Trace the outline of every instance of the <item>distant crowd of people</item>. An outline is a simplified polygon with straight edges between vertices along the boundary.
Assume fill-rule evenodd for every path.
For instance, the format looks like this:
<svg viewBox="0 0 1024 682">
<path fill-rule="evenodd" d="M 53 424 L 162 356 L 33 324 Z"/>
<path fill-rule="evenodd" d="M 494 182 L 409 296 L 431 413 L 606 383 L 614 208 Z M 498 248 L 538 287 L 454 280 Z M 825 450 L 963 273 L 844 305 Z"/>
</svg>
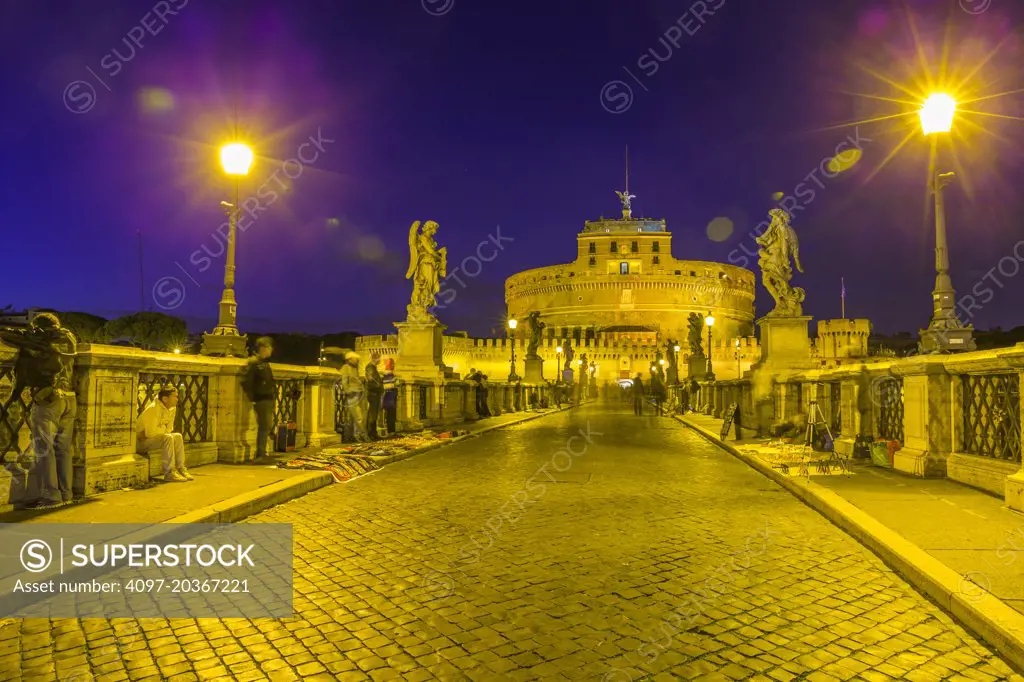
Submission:
<svg viewBox="0 0 1024 682">
<path fill-rule="evenodd" d="M 660 416 L 667 414 L 669 408 L 668 389 L 664 380 L 659 372 L 652 372 L 646 388 L 641 374 L 637 373 L 632 381 L 632 385 L 627 389 L 623 389 L 624 393 L 628 392 L 632 399 L 635 415 L 643 416 L 645 402 L 651 402 L 655 415 Z M 679 402 L 673 406 L 682 413 L 694 410 L 700 389 L 700 384 L 692 378 L 689 384 L 683 383 L 677 394 Z"/>
</svg>

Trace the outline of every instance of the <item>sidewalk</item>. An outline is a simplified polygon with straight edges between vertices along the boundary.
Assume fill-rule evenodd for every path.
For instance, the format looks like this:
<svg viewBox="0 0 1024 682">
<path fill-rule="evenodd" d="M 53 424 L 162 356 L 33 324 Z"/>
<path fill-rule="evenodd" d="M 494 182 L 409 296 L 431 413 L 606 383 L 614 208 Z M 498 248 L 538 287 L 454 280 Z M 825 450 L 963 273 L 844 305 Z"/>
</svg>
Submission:
<svg viewBox="0 0 1024 682">
<path fill-rule="evenodd" d="M 862 542 L 910 581 L 997 648 L 1009 645 L 1017 650 L 1013 660 L 1024 660 L 1024 553 L 1024 516 L 1007 508 L 999 498 L 947 479 L 922 479 L 852 461 L 852 475 L 816 475 L 812 466 L 809 483 L 805 477 L 783 476 L 758 459 L 742 452 L 743 445 L 764 442 L 752 439 L 735 440 L 733 429 L 724 442 L 719 438 L 723 420 L 699 414 L 690 414 L 676 418 L 766 474 Z M 991 621 L 999 621 L 999 627 L 1015 632 L 993 632 Z M 1008 635 L 1015 635 L 1017 642 L 1005 641 Z"/>
<path fill-rule="evenodd" d="M 196 480 L 186 483 L 155 482 L 151 488 L 113 491 L 90 497 L 81 503 L 46 511 L 17 510 L 0 515 L 0 523 L 153 523 L 232 522 L 333 483 L 333 476 L 327 472 L 283 469 L 274 465 L 230 464 L 212 464 L 190 469 Z M 380 466 L 502 427 L 538 418 L 558 410 L 548 409 L 500 414 L 491 418 L 455 425 L 454 429 L 469 433 L 393 458 L 373 458 Z M 294 459 L 317 452 L 317 447 L 289 453 L 272 453 L 277 461 Z"/>
</svg>

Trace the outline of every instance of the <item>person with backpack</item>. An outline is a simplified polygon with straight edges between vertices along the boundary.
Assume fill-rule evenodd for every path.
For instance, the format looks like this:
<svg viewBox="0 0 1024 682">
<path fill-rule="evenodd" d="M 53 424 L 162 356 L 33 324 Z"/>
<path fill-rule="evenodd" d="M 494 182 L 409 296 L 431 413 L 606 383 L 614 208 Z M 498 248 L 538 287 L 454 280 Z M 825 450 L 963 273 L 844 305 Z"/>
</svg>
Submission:
<svg viewBox="0 0 1024 682">
<path fill-rule="evenodd" d="M 27 330 L 15 329 L 0 329 L 0 340 L 19 350 L 15 366 L 15 397 L 26 387 L 31 391 L 30 425 L 34 455 L 42 461 L 40 497 L 30 508 L 36 509 L 50 509 L 73 503 L 72 478 L 72 447 L 77 401 L 72 382 L 74 361 L 77 351 L 77 343 L 73 334 L 61 326 L 58 316 L 48 313 L 40 313 L 34 316 Z"/>
</svg>

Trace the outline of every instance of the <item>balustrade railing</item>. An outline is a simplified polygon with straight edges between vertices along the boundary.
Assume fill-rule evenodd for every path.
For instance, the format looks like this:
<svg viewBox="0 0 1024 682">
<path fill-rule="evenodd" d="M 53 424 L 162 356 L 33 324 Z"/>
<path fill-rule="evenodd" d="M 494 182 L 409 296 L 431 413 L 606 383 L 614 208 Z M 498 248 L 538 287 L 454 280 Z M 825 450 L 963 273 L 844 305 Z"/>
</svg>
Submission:
<svg viewBox="0 0 1024 682">
<path fill-rule="evenodd" d="M 298 407 L 302 392 L 303 381 L 299 379 L 282 379 L 276 381 L 275 420 L 276 424 L 298 421 Z"/>
<path fill-rule="evenodd" d="M 1021 435 L 1019 375 L 1015 373 L 999 374 L 961 375 L 961 389 L 962 423 L 960 451 L 967 453 L 1012 462 L 1021 462 Z"/>
<path fill-rule="evenodd" d="M 878 434 L 882 439 L 897 441 L 903 444 L 904 436 L 904 388 L 902 378 L 891 377 L 875 383 L 879 408 L 879 417 Z"/>
<path fill-rule="evenodd" d="M 842 384 L 838 381 L 827 382 L 825 394 L 828 404 L 828 411 L 829 425 L 831 433 L 834 438 L 840 434 L 842 429 L 842 411 L 841 390 Z"/>
<path fill-rule="evenodd" d="M 18 391 L 19 395 L 14 395 L 15 381 L 13 364 L 1 364 L 0 369 L 0 461 L 9 453 L 17 453 L 21 451 L 20 442 L 28 440 L 28 435 L 22 436 L 23 431 L 27 434 L 30 399 L 26 390 Z"/>
<path fill-rule="evenodd" d="M 184 442 L 189 444 L 210 441 L 209 419 L 209 376 L 203 375 L 166 374 L 148 372 L 139 374 L 136 401 L 136 418 L 140 415 L 147 406 L 157 399 L 159 391 L 163 386 L 171 385 L 178 389 L 178 402 L 176 410 L 174 430 L 182 435 Z"/>
</svg>

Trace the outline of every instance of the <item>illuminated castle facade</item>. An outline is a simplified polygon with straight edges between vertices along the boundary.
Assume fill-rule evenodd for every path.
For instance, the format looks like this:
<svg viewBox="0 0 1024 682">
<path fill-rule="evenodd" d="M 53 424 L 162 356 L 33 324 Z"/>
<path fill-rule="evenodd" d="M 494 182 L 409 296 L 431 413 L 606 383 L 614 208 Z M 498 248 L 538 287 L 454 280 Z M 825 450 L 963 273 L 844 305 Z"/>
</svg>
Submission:
<svg viewBox="0 0 1024 682">
<path fill-rule="evenodd" d="M 664 221 L 632 217 L 628 192 L 619 194 L 624 206 L 622 218 L 587 221 L 577 237 L 577 258 L 570 264 L 546 266 L 521 272 L 506 279 L 505 291 L 508 317 L 523 320 L 533 311 L 540 311 L 545 339 L 585 339 L 599 336 L 656 337 L 661 344 L 672 338 L 685 347 L 690 313 L 714 316 L 713 336 L 715 340 L 749 336 L 753 334 L 755 278 L 751 271 L 732 265 L 693 260 L 678 260 L 672 256 L 671 235 Z"/>
</svg>

